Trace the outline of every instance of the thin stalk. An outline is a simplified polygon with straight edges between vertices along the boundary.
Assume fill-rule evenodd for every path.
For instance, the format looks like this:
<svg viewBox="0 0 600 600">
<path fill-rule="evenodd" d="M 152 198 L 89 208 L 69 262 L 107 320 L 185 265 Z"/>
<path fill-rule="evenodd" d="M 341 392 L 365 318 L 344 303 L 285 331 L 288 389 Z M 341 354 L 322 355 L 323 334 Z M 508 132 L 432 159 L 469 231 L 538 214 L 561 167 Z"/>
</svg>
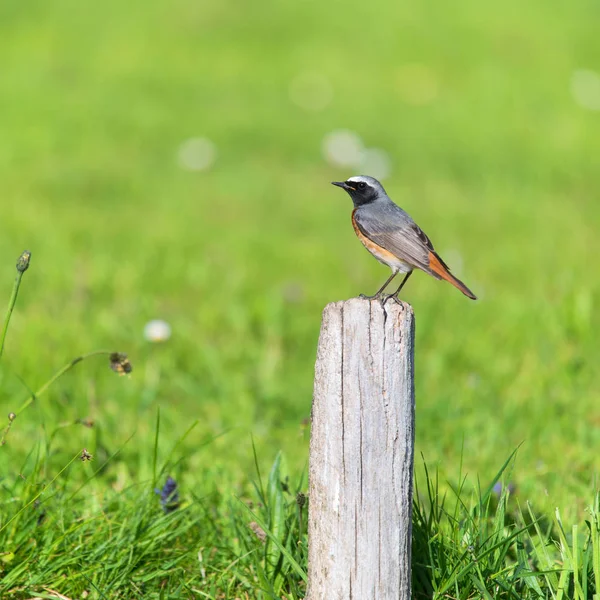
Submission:
<svg viewBox="0 0 600 600">
<path fill-rule="evenodd" d="M 23 275 L 29 266 L 31 255 L 30 251 L 24 251 L 19 258 L 16 265 L 17 271 L 17 275 L 14 283 L 12 292 L 4 322 L 3 328 L 0 337 L 0 360 L 3 353 L 5 341 L 12 313 L 17 299 L 18 293 Z"/>
<path fill-rule="evenodd" d="M 100 355 L 110 355 L 115 354 L 111 351 L 103 350 L 99 350 L 75 358 L 65 365 L 59 370 L 24 402 L 15 414 L 16 417 L 31 404 L 36 399 L 43 395 L 52 384 L 71 369 L 77 364 L 89 358 Z"/>
<path fill-rule="evenodd" d="M 6 443 L 6 439 L 17 416 L 31 404 L 35 400 L 45 393 L 50 386 L 77 364 L 91 357 L 102 355 L 106 355 L 110 357 L 110 365 L 113 370 L 121 375 L 130 373 L 132 369 L 131 365 L 125 354 L 104 350 L 99 350 L 75 358 L 68 363 L 59 370 L 35 392 L 31 393 L 29 397 L 24 401 L 17 411 L 9 413 L 9 422 L 2 435 L 0 442 L 0 447 Z"/>
</svg>

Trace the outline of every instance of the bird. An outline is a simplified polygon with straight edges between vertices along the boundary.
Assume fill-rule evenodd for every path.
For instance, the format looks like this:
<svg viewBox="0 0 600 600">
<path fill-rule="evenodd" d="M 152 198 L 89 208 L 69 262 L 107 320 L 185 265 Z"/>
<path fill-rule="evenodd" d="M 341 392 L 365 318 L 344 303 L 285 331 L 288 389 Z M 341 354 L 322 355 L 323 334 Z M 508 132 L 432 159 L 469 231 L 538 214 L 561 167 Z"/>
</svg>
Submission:
<svg viewBox="0 0 600 600">
<path fill-rule="evenodd" d="M 372 297 L 361 294 L 362 298 L 381 300 L 385 289 L 399 273 L 405 273 L 404 278 L 395 292 L 385 297 L 384 302 L 393 299 L 399 303 L 398 295 L 415 268 L 419 269 L 439 280 L 445 280 L 461 291 L 468 298 L 476 300 L 475 294 L 461 281 L 452 274 L 448 266 L 435 250 L 429 238 L 408 214 L 390 199 L 381 183 L 373 177 L 361 175 L 351 177 L 345 181 L 330 182 L 345 190 L 353 200 L 352 223 L 355 233 L 366 249 L 380 262 L 390 267 L 393 273 Z"/>
</svg>

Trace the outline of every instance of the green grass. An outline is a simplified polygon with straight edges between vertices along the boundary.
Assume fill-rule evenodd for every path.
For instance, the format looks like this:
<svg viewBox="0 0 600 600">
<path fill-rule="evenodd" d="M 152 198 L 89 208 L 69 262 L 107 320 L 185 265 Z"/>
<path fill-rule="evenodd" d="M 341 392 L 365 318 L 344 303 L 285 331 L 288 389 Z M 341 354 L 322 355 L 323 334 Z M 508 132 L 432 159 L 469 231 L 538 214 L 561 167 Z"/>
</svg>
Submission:
<svg viewBox="0 0 600 600">
<path fill-rule="evenodd" d="M 32 252 L 31 268 L 25 273 L 0 362 L 0 414 L 18 413 L 0 450 L 0 570 L 4 589 L 21 589 L 23 599 L 52 586 L 75 596 L 85 589 L 98 599 L 112 580 L 111 597 L 186 597 L 197 584 L 209 595 L 231 597 L 279 581 L 290 598 L 301 592 L 301 578 L 286 557 L 286 572 L 275 574 L 268 558 L 239 558 L 250 550 L 244 510 L 235 497 L 261 502 L 251 484 L 256 472 L 253 442 L 261 471 L 266 474 L 282 450 L 291 482 L 300 482 L 306 466 L 313 369 L 321 310 L 327 302 L 374 291 L 388 274 L 359 245 L 350 226 L 348 197 L 327 184 L 355 173 L 327 165 L 320 152 L 323 135 L 339 127 L 357 130 L 367 145 L 386 149 L 394 170 L 385 184 L 391 196 L 416 218 L 442 255 L 482 300 L 471 303 L 449 286 L 418 273 L 403 294 L 417 313 L 416 449 L 439 474 L 443 489 L 459 488 L 458 464 L 472 481 L 492 481 L 503 459 L 522 443 L 511 476 L 514 502 L 546 517 L 560 546 L 559 526 L 552 516 L 559 505 L 569 545 L 574 523 L 581 538 L 575 559 L 552 547 L 551 564 L 584 560 L 587 508 L 595 498 L 600 425 L 598 380 L 600 273 L 598 266 L 600 120 L 575 102 L 569 89 L 573 71 L 598 65 L 597 8 L 587 1 L 506 3 L 498 7 L 467 0 L 456 3 L 323 2 L 243 4 L 186 0 L 92 4 L 8 0 L 0 5 L 0 189 L 0 298 L 10 298 L 15 259 L 25 247 Z M 334 100 L 322 112 L 305 112 L 290 101 L 288 87 L 295 74 L 317 70 L 331 82 Z M 214 168 L 200 174 L 183 171 L 175 159 L 182 140 L 207 135 L 219 149 Z M 74 359 L 98 350 L 127 352 L 134 369 L 131 377 L 118 378 L 101 355 L 78 363 L 34 401 L 31 395 Z M 169 473 L 177 479 L 186 506 L 165 516 L 153 491 Z M 153 317 L 169 321 L 174 336 L 164 345 L 144 341 L 142 327 Z M 41 491 L 48 525 L 36 526 L 39 510 L 33 505 L 5 524 Z M 285 496 L 291 530 L 297 513 L 292 492 Z M 91 463 L 71 460 L 85 448 L 95 457 Z M 487 582 L 502 559 L 487 572 L 468 575 Z M 204 558 L 207 582 L 199 575 L 198 548 Z M 442 529 L 458 545 L 451 522 Z M 303 567 L 303 553 L 295 547 L 293 557 Z M 509 552 L 503 564 L 519 564 Z"/>
</svg>

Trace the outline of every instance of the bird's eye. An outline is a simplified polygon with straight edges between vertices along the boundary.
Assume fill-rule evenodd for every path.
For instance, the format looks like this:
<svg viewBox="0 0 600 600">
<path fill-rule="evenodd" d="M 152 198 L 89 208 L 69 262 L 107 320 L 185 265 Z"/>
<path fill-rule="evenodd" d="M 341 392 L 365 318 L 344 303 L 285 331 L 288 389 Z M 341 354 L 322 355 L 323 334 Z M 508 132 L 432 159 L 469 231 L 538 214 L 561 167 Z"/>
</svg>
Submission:
<svg viewBox="0 0 600 600">
<path fill-rule="evenodd" d="M 359 182 L 358 184 L 358 188 L 362 190 L 364 190 L 366 187 L 366 183 L 364 182 Z"/>
</svg>

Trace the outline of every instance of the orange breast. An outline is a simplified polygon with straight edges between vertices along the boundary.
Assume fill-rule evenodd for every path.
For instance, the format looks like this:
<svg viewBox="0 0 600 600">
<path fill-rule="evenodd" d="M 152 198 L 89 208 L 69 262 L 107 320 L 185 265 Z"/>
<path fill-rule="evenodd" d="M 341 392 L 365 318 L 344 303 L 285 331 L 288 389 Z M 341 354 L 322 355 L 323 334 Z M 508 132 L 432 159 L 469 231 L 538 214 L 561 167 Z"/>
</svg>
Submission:
<svg viewBox="0 0 600 600">
<path fill-rule="evenodd" d="M 379 261 L 393 269 L 396 269 L 403 272 L 408 272 L 414 268 L 403 260 L 394 255 L 393 253 L 382 247 L 364 235 L 360 229 L 355 219 L 355 213 L 357 209 L 354 209 L 352 213 L 352 224 L 357 236 L 366 249 Z"/>
</svg>

